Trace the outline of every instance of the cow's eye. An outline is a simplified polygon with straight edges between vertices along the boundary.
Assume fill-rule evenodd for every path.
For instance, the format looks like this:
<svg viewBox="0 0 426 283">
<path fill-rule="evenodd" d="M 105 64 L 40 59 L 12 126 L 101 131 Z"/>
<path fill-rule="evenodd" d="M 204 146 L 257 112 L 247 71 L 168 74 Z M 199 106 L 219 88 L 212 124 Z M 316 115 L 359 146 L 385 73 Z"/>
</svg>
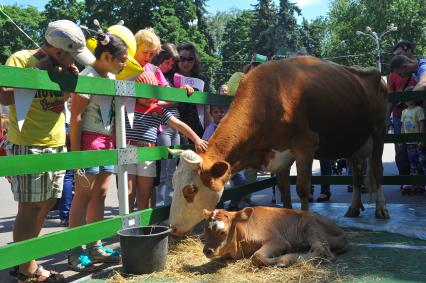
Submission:
<svg viewBox="0 0 426 283">
<path fill-rule="evenodd" d="M 221 231 L 219 232 L 220 236 L 225 236 L 226 234 L 226 232 L 225 231 Z"/>
</svg>

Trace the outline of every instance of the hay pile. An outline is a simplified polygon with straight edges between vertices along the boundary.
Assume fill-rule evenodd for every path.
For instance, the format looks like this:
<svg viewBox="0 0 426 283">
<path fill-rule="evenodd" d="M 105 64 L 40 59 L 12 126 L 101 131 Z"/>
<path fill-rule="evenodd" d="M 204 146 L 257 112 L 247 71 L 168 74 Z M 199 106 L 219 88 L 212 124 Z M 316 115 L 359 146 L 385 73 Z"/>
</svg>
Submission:
<svg viewBox="0 0 426 283">
<path fill-rule="evenodd" d="M 199 236 L 192 236 L 180 241 L 170 239 L 169 252 L 167 256 L 167 262 L 166 269 L 162 272 L 158 272 L 150 274 L 133 277 L 123 277 L 120 273 L 116 272 L 107 282 L 114 283 L 153 281 L 184 282 L 284 282 L 340 282 L 344 280 L 351 280 L 346 276 L 341 276 L 340 273 L 348 268 L 346 265 L 331 264 L 318 266 L 310 262 L 301 262 L 288 268 L 269 267 L 267 268 L 258 268 L 251 264 L 250 259 L 246 259 L 237 261 L 211 261 L 204 256 L 202 252 L 203 246 Z"/>
</svg>

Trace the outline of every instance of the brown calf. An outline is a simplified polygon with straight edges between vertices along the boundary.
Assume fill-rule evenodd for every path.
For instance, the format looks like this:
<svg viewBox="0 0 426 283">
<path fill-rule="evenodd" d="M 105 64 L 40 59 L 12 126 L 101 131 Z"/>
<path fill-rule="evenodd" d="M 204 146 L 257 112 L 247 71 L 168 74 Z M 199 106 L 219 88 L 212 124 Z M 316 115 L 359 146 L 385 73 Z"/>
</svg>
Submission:
<svg viewBox="0 0 426 283">
<path fill-rule="evenodd" d="M 228 258 L 237 259 L 252 257 L 253 264 L 260 266 L 269 265 L 288 266 L 293 264 L 299 260 L 322 259 L 330 261 L 335 261 L 335 254 L 343 253 L 348 249 L 349 245 L 343 230 L 330 220 L 318 214 L 305 211 L 281 208 L 261 207 L 249 207 L 237 212 L 230 212 L 220 209 L 212 211 L 204 210 L 205 222 L 204 231 L 206 242 L 203 252 L 209 259 L 224 259 Z"/>
</svg>

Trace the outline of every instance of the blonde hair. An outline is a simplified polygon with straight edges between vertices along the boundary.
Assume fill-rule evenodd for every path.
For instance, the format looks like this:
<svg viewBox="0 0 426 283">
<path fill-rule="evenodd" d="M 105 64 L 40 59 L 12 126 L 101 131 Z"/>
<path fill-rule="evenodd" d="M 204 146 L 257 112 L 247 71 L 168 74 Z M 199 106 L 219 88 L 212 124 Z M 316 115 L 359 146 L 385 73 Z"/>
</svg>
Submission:
<svg viewBox="0 0 426 283">
<path fill-rule="evenodd" d="M 152 50 L 158 53 L 161 49 L 161 44 L 160 39 L 155 33 L 153 28 L 146 28 L 138 31 L 135 35 L 137 45 L 137 49 L 142 48 L 145 50 Z"/>
</svg>

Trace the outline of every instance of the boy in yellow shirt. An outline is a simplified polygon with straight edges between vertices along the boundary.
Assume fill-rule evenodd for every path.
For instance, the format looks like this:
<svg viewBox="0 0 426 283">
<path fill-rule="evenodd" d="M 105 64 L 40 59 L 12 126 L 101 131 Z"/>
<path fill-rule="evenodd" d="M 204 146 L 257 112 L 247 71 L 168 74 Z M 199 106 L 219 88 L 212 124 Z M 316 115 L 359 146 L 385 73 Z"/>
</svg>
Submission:
<svg viewBox="0 0 426 283">
<path fill-rule="evenodd" d="M 19 129 L 15 104 L 14 89 L 8 88 L 0 88 L 0 104 L 9 105 L 9 125 L 6 146 L 7 155 L 20 155 L 54 153 L 66 152 L 65 138 L 64 93 L 56 91 L 37 90 L 27 113 L 23 127 Z M 80 28 L 73 22 L 64 19 L 49 23 L 45 36 L 45 42 L 41 47 L 35 50 L 24 50 L 16 52 L 8 58 L 6 65 L 24 68 L 36 68 L 44 70 L 78 74 L 78 69 L 74 66 L 75 59 L 84 65 L 91 65 L 96 59 L 85 46 L 86 40 Z M 15 199 L 18 203 L 18 213 L 14 224 L 13 237 L 14 243 L 39 236 L 42 227 L 47 213 L 61 196 L 65 170 L 61 171 L 22 175 L 12 177 L 12 189 Z M 17 274 L 18 282 L 64 282 L 64 277 L 60 274 L 44 269 L 33 260 L 27 263 L 20 265 Z"/>
</svg>

